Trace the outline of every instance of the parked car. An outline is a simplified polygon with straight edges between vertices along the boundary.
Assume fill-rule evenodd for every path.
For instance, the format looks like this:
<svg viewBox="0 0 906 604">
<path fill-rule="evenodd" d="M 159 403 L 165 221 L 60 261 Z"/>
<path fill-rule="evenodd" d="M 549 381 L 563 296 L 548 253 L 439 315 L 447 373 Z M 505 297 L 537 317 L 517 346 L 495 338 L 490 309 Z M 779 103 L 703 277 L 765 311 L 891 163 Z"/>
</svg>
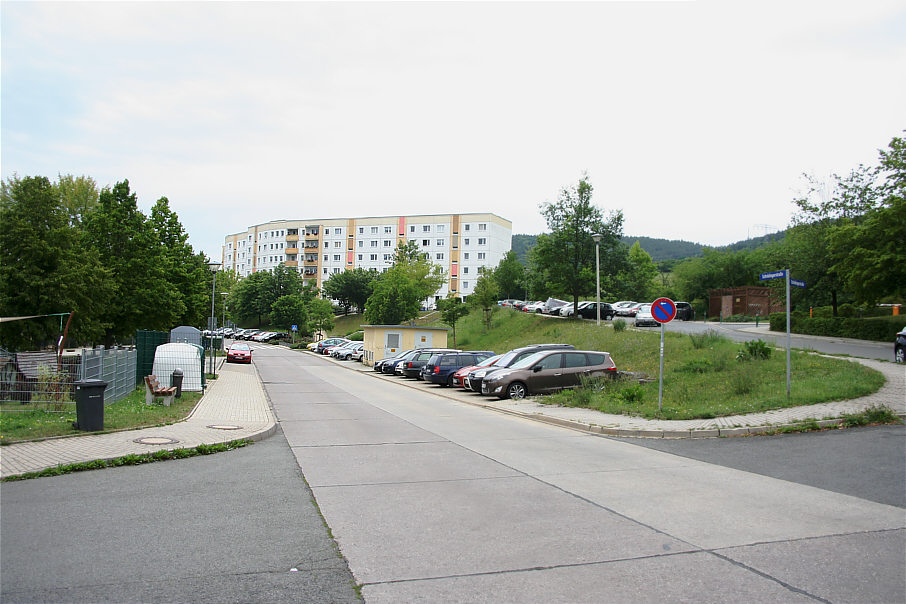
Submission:
<svg viewBox="0 0 906 604">
<path fill-rule="evenodd" d="M 622 317 L 627 316 L 634 316 L 636 311 L 630 311 L 630 309 L 636 306 L 641 303 L 631 301 L 620 301 L 612 304 L 616 316 Z"/>
<path fill-rule="evenodd" d="M 658 326 L 659 324 L 654 318 L 651 311 L 652 304 L 642 304 L 639 308 L 635 316 L 634 323 L 636 327 L 647 325 L 654 326 Z"/>
<path fill-rule="evenodd" d="M 686 302 L 675 302 L 676 310 L 676 319 L 684 321 L 695 320 L 695 312 L 693 308 L 690 303 Z"/>
<path fill-rule="evenodd" d="M 400 373 L 406 377 L 413 378 L 421 380 L 420 372 L 425 363 L 436 353 L 434 351 L 418 351 L 418 352 L 415 356 L 401 363 Z"/>
<path fill-rule="evenodd" d="M 487 358 L 494 356 L 493 351 L 466 351 L 450 353 L 438 353 L 433 355 L 424 365 L 421 369 L 421 376 L 423 380 L 446 387 L 454 385 L 453 374 L 458 370 L 469 365 L 476 365 Z"/>
<path fill-rule="evenodd" d="M 346 343 L 336 347 L 330 350 L 330 356 L 340 359 L 347 360 L 352 351 L 359 346 L 364 346 L 363 342 L 354 341 L 350 341 Z"/>
<path fill-rule="evenodd" d="M 903 330 L 897 333 L 894 348 L 894 352 L 895 362 L 900 363 L 906 362 L 906 327 Z"/>
<path fill-rule="evenodd" d="M 555 311 L 568 304 L 570 304 L 566 301 L 549 297 L 545 302 L 543 307 L 541 311 L 544 314 L 555 314 L 554 310 Z"/>
<path fill-rule="evenodd" d="M 415 349 L 407 355 L 396 362 L 390 364 L 389 372 L 386 364 L 382 373 L 390 373 L 402 376 L 405 363 L 424 353 L 432 354 L 438 352 L 458 352 L 458 349 L 432 348 L 423 348 L 419 349 Z"/>
<path fill-rule="evenodd" d="M 385 358 L 375 362 L 372 368 L 376 372 L 382 373 L 384 364 L 394 361 L 402 357 L 411 352 L 414 349 L 407 349 L 400 352 L 394 355 Z"/>
<path fill-rule="evenodd" d="M 616 367 L 609 353 L 597 351 L 576 351 L 546 350 L 532 354 L 506 369 L 498 370 L 485 377 L 482 383 L 482 394 L 497 396 L 501 399 L 509 398 L 519 400 L 530 394 L 541 394 L 578 386 L 583 377 L 589 378 L 615 375 Z"/>
<path fill-rule="evenodd" d="M 530 303 L 530 301 L 515 301 L 512 305 L 512 306 L 515 310 L 522 311 L 522 310 L 526 305 Z"/>
<path fill-rule="evenodd" d="M 502 354 L 498 354 L 484 360 L 475 365 L 465 366 L 453 373 L 453 386 L 466 388 L 465 380 L 470 372 L 479 369 L 492 366 L 504 356 Z"/>
<path fill-rule="evenodd" d="M 326 349 L 336 346 L 341 345 L 350 341 L 347 338 L 333 337 L 319 341 L 314 351 L 320 354 L 327 354 Z"/>
<path fill-rule="evenodd" d="M 470 372 L 465 380 L 465 384 L 467 388 L 475 392 L 480 393 L 483 379 L 493 372 L 509 367 L 518 361 L 538 351 L 552 349 L 574 349 L 574 346 L 569 344 L 537 344 L 515 349 L 507 352 L 503 356 L 494 366 L 484 367 Z"/>
<path fill-rule="evenodd" d="M 248 344 L 244 343 L 232 343 L 227 350 L 226 360 L 229 364 L 231 362 L 242 363 L 251 363 L 252 359 L 252 351 Z"/>
<path fill-rule="evenodd" d="M 361 346 L 359 347 L 350 354 L 349 359 L 355 361 L 362 362 L 365 353 L 364 348 L 364 343 L 361 343 Z"/>
<path fill-rule="evenodd" d="M 541 301 L 534 301 L 536 302 L 531 302 L 525 305 L 522 309 L 523 312 L 536 313 L 542 313 L 545 303 Z"/>
<path fill-rule="evenodd" d="M 564 307 L 560 309 L 559 315 L 565 317 L 573 316 L 575 310 L 580 310 L 586 306 L 592 303 L 591 301 L 581 301 L 574 307 L 571 303 Z"/>
<path fill-rule="evenodd" d="M 498 305 L 504 307 L 513 307 L 514 303 L 519 303 L 523 302 L 517 299 L 505 299 L 503 300 L 498 301 Z"/>
<path fill-rule="evenodd" d="M 579 316 L 586 319 L 597 319 L 597 314 L 598 302 L 591 302 L 583 307 L 579 310 Z M 611 305 L 606 303 L 600 303 L 600 316 L 602 320 L 613 319 L 615 312 Z"/>
</svg>

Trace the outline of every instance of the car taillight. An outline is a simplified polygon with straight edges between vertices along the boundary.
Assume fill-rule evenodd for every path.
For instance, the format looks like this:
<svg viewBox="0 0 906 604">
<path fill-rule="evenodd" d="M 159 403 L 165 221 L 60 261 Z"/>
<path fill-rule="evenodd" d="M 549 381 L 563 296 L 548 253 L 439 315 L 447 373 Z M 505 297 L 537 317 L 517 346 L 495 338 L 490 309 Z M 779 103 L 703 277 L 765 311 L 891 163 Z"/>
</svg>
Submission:
<svg viewBox="0 0 906 604">
<path fill-rule="evenodd" d="M 407 368 L 412 368 L 413 364 L 412 362 L 407 362 Z"/>
<path fill-rule="evenodd" d="M 617 371 L 617 369 L 614 365 L 613 367 L 607 368 L 606 371 L 610 371 L 615 372 Z"/>
<path fill-rule="evenodd" d="M 435 366 L 433 370 L 434 375 L 435 374 L 439 374 L 439 366 Z"/>
</svg>

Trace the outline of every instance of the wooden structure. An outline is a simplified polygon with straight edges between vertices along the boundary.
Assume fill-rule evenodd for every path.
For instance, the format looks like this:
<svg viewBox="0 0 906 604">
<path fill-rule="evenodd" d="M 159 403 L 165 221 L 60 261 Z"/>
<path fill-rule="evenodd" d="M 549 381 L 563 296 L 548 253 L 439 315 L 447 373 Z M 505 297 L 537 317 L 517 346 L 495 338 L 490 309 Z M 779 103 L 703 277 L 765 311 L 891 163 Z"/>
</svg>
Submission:
<svg viewBox="0 0 906 604">
<path fill-rule="evenodd" d="M 726 317 L 738 315 L 767 317 L 771 312 L 784 312 L 783 302 L 772 298 L 773 292 L 772 288 L 763 286 L 742 286 L 740 287 L 716 289 L 708 291 L 709 298 L 708 317 Z"/>
</svg>

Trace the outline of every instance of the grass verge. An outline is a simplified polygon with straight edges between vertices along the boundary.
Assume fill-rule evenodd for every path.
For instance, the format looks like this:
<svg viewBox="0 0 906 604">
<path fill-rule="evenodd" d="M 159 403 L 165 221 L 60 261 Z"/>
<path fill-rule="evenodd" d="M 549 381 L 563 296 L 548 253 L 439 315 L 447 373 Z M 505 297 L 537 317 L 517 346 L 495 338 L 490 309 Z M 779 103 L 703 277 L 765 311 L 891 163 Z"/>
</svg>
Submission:
<svg viewBox="0 0 906 604">
<path fill-rule="evenodd" d="M 183 448 L 171 450 L 161 450 L 153 453 L 133 454 L 106 460 L 97 460 L 73 464 L 61 465 L 34 472 L 3 478 L 2 482 L 16 481 L 35 478 L 61 475 L 84 471 L 115 467 L 137 465 L 173 459 L 180 459 L 228 451 L 249 445 L 253 442 L 244 438 L 226 443 L 206 445 L 199 445 L 193 448 Z"/>
<path fill-rule="evenodd" d="M 76 411 L 75 404 L 58 405 L 63 411 L 51 411 L 11 402 L 0 407 L 0 444 L 4 445 L 22 441 L 74 435 L 87 434 L 72 427 L 72 422 L 76 420 Z M 183 420 L 193 409 L 201 397 L 201 392 L 183 392 L 181 398 L 174 398 L 171 406 L 167 407 L 160 404 L 146 405 L 144 401 L 144 388 L 138 388 L 128 396 L 117 402 L 104 407 L 104 430 L 92 434 L 122 430 L 149 427 L 170 424 Z"/>
<path fill-rule="evenodd" d="M 655 419 L 703 419 L 856 398 L 875 393 L 884 383 L 883 374 L 857 363 L 803 352 L 793 352 L 791 362 L 791 397 L 786 396 L 786 355 L 765 345 L 746 345 L 726 339 L 715 332 L 691 336 L 665 331 L 663 408 L 658 411 L 659 333 L 657 329 L 635 329 L 615 330 L 610 322 L 603 322 L 600 328 L 588 320 L 564 320 L 500 309 L 493 315 L 490 329 L 485 328 L 475 311 L 457 323 L 457 347 L 465 349 L 491 349 L 499 352 L 533 343 L 552 342 L 573 344 L 576 348 L 610 352 L 619 370 L 646 374 L 651 381 L 600 380 L 579 388 L 540 398 L 543 403 L 592 408 L 606 413 L 631 415 Z"/>
</svg>

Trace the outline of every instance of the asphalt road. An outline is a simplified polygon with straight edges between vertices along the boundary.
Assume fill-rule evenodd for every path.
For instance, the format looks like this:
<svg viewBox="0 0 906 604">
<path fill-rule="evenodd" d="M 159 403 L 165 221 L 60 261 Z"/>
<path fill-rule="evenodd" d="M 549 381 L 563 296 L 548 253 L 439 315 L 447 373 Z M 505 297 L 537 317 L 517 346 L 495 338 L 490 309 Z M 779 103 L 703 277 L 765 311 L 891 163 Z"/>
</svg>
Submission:
<svg viewBox="0 0 906 604">
<path fill-rule="evenodd" d="M 2 507 L 0 525 L 0 602 L 358 602 L 351 574 L 329 534 L 282 433 L 245 448 L 209 456 L 0 484 Z"/>
</svg>

